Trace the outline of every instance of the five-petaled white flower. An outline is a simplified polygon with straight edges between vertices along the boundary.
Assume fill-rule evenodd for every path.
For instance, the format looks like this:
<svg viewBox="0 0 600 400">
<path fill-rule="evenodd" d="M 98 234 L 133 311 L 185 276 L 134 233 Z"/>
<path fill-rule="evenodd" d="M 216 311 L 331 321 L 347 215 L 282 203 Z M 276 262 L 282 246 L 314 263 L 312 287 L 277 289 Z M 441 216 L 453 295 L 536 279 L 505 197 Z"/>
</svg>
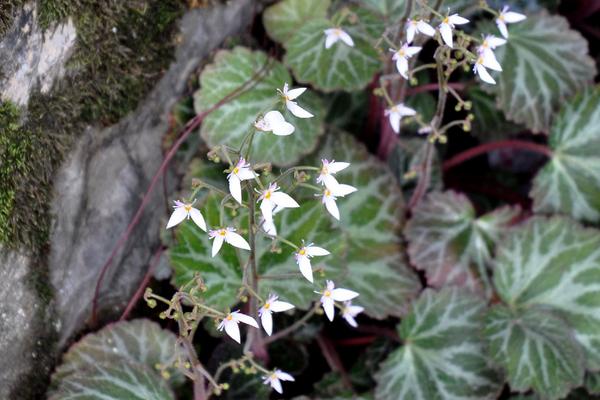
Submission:
<svg viewBox="0 0 600 400">
<path fill-rule="evenodd" d="M 313 283 L 313 275 L 311 263 L 309 258 L 316 256 L 325 256 L 331 254 L 326 249 L 319 247 L 315 246 L 311 243 L 300 248 L 295 254 L 295 258 L 300 270 L 302 274 L 309 282 Z"/>
<path fill-rule="evenodd" d="M 398 50 L 390 49 L 390 51 L 394 53 L 392 59 L 396 62 L 396 66 L 398 71 L 403 78 L 408 79 L 407 73 L 408 71 L 408 59 L 419 52 L 423 48 L 416 46 L 410 46 L 408 42 L 403 45 Z"/>
<path fill-rule="evenodd" d="M 323 31 L 326 37 L 325 44 L 325 48 L 328 49 L 334 44 L 340 40 L 352 48 L 354 46 L 354 42 L 348 33 L 339 28 L 331 28 Z"/>
<path fill-rule="evenodd" d="M 332 281 L 328 280 L 326 284 L 326 289 L 322 292 L 314 292 L 322 295 L 320 300 L 324 311 L 327 317 L 332 322 L 334 318 L 334 301 L 342 302 L 351 300 L 359 296 L 359 293 L 355 292 L 351 290 L 340 288 L 336 288 Z"/>
<path fill-rule="evenodd" d="M 408 19 L 407 23 L 406 34 L 407 42 L 410 43 L 412 42 L 416 33 L 418 32 L 430 37 L 433 37 L 435 34 L 435 29 L 429 24 L 423 20 L 412 19 Z"/>
<path fill-rule="evenodd" d="M 329 161 L 326 159 L 322 159 L 322 166 L 319 174 L 316 179 L 316 182 L 321 184 L 330 189 L 335 189 L 339 184 L 333 175 L 343 170 L 348 167 L 351 163 L 343 162 L 335 162 L 335 160 Z"/>
<path fill-rule="evenodd" d="M 389 121 L 395 133 L 399 133 L 400 129 L 400 121 L 403 117 L 408 116 L 412 116 L 416 115 L 416 111 L 413 109 L 406 106 L 402 103 L 393 106 L 389 109 L 385 109 L 385 116 L 389 116 Z"/>
<path fill-rule="evenodd" d="M 282 114 L 278 111 L 269 111 L 261 118 L 254 123 L 255 128 L 261 131 L 267 132 L 271 132 L 278 136 L 286 136 L 291 134 L 295 131 L 295 127 L 290 123 L 286 121 Z"/>
<path fill-rule="evenodd" d="M 258 314 L 261 319 L 261 323 L 265 331 L 269 336 L 272 334 L 273 322 L 271 313 L 276 312 L 282 312 L 287 311 L 294 308 L 292 304 L 278 300 L 278 295 L 271 294 L 266 301 L 263 306 L 259 309 Z"/>
<path fill-rule="evenodd" d="M 498 28 L 504 38 L 508 38 L 507 23 L 514 23 L 522 21 L 526 19 L 526 16 L 522 14 L 510 11 L 508 6 L 504 6 L 500 12 L 499 10 L 499 15 L 495 20 Z"/>
<path fill-rule="evenodd" d="M 474 73 L 480 77 L 482 81 L 491 84 L 495 84 L 496 82 L 489 73 L 486 68 L 489 68 L 496 71 L 503 71 L 500 65 L 495 58 L 486 57 L 480 53 L 473 67 Z"/>
<path fill-rule="evenodd" d="M 227 177 L 229 182 L 229 186 L 230 192 L 232 196 L 238 203 L 242 204 L 241 181 L 253 179 L 257 176 L 256 175 L 244 158 L 240 158 L 239 160 Z"/>
<path fill-rule="evenodd" d="M 357 315 L 363 312 L 364 308 L 360 306 L 352 305 L 352 301 L 347 301 L 343 303 L 342 312 L 342 316 L 350 326 L 356 328 L 358 325 L 355 319 Z"/>
<path fill-rule="evenodd" d="M 448 15 L 444 18 L 439 26 L 440 33 L 444 42 L 451 48 L 453 47 L 453 35 L 452 31 L 455 27 L 455 25 L 461 25 L 469 23 L 468 19 L 461 17 L 457 13 L 450 15 Z"/>
<path fill-rule="evenodd" d="M 326 187 L 323 191 L 322 198 L 322 202 L 327 210 L 335 219 L 340 220 L 340 215 L 339 210 L 336 203 L 337 197 L 343 197 L 358 190 L 350 185 L 342 184 L 338 184 L 332 188 Z"/>
<path fill-rule="evenodd" d="M 245 239 L 241 236 L 235 232 L 235 228 L 229 227 L 213 230 L 211 230 L 208 232 L 210 239 L 213 239 L 212 252 L 212 257 L 214 257 L 220 250 L 222 246 L 223 242 L 225 242 L 235 247 L 246 250 L 251 250 L 249 245 Z"/>
<path fill-rule="evenodd" d="M 497 63 L 497 60 L 493 51 L 497 47 L 505 44 L 507 40 L 500 38 L 496 37 L 492 35 L 486 35 L 483 40 L 482 45 L 478 46 L 477 51 L 478 55 L 483 56 L 484 60 L 488 59 L 492 60 L 492 63 Z"/>
<path fill-rule="evenodd" d="M 268 188 L 263 191 L 258 199 L 261 203 L 260 208 L 263 216 L 266 222 L 272 221 L 273 217 L 273 210 L 276 206 L 280 209 L 285 208 L 296 208 L 301 206 L 288 194 L 282 192 L 278 192 L 279 188 L 276 183 L 271 183 Z"/>
<path fill-rule="evenodd" d="M 281 381 L 296 381 L 291 375 L 280 370 L 276 369 L 270 375 L 262 377 L 264 378 L 263 383 L 271 386 L 274 390 L 280 394 L 283 392 L 282 388 Z"/>
<path fill-rule="evenodd" d="M 177 225 L 187 218 L 187 219 L 191 218 L 197 226 L 206 232 L 207 229 L 205 221 L 201 213 L 198 209 L 192 207 L 195 201 L 191 204 L 185 203 L 178 200 L 173 202 L 175 203 L 174 210 L 165 229 L 169 229 L 174 226 Z"/>
<path fill-rule="evenodd" d="M 314 115 L 304 109 L 297 104 L 294 100 L 300 96 L 306 89 L 304 87 L 292 89 L 290 90 L 288 85 L 289 84 L 285 83 L 282 91 L 278 89 L 285 102 L 287 109 L 295 116 L 299 118 L 312 118 Z"/>
<path fill-rule="evenodd" d="M 240 330 L 238 324 L 242 322 L 253 327 L 258 328 L 258 323 L 251 317 L 247 315 L 243 314 L 238 311 L 234 311 L 230 313 L 222 320 L 217 329 L 220 331 L 224 329 L 228 336 L 240 344 Z"/>
</svg>

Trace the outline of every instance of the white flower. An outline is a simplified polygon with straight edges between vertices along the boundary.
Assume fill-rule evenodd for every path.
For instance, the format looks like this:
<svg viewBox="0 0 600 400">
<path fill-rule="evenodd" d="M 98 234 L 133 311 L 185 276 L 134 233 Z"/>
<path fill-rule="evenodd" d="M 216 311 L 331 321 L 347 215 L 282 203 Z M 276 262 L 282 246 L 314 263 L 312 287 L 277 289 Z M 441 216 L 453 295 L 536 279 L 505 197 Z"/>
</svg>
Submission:
<svg viewBox="0 0 600 400">
<path fill-rule="evenodd" d="M 278 111 L 268 111 L 261 119 L 257 120 L 254 124 L 255 128 L 261 131 L 267 132 L 271 132 L 278 136 L 286 136 L 291 134 L 295 131 L 295 127 L 290 123 L 285 120 L 282 114 Z"/>
<path fill-rule="evenodd" d="M 312 118 L 314 115 L 299 106 L 294 100 L 300 96 L 307 88 L 302 87 L 289 90 L 289 87 L 287 83 L 285 83 L 282 91 L 278 89 L 284 100 L 287 108 L 293 115 L 299 118 Z"/>
<path fill-rule="evenodd" d="M 309 282 L 313 283 L 313 276 L 311 263 L 309 258 L 316 256 L 325 256 L 331 254 L 327 250 L 320 247 L 315 246 L 311 243 L 304 246 L 298 250 L 295 254 L 295 258 L 298 265 L 302 274 Z"/>
<path fill-rule="evenodd" d="M 416 111 L 414 109 L 407 107 L 402 103 L 393 106 L 389 109 L 385 110 L 385 116 L 389 116 L 389 121 L 395 133 L 399 133 L 400 129 L 400 120 L 405 116 L 412 116 L 416 115 Z"/>
<path fill-rule="evenodd" d="M 480 54 L 474 65 L 473 69 L 475 74 L 479 76 L 481 80 L 487 83 L 492 84 L 496 83 L 495 81 L 489 73 L 486 68 L 489 68 L 496 71 L 503 71 L 500 65 L 495 58 L 485 58 L 484 55 Z"/>
<path fill-rule="evenodd" d="M 263 306 L 259 309 L 258 314 L 261 319 L 261 323 L 266 333 L 270 336 L 272 333 L 273 322 L 272 317 L 272 312 L 282 312 L 287 311 L 294 308 L 292 304 L 278 300 L 278 296 L 271 294 L 268 298 Z"/>
<path fill-rule="evenodd" d="M 265 218 L 261 216 L 260 220 L 259 221 L 259 227 L 268 235 L 272 237 L 278 236 L 277 235 L 277 231 L 273 218 L 269 221 L 265 220 Z M 277 206 L 273 208 L 272 213 L 273 216 L 282 210 L 283 209 Z"/>
<path fill-rule="evenodd" d="M 296 381 L 291 375 L 280 370 L 276 368 L 272 374 L 263 377 L 264 379 L 263 383 L 268 384 L 278 393 L 282 394 L 283 390 L 282 389 L 281 381 Z"/>
<path fill-rule="evenodd" d="M 429 37 L 433 37 L 435 33 L 435 29 L 429 24 L 423 20 L 412 19 L 408 19 L 407 24 L 406 32 L 407 38 L 407 42 L 410 43 L 414 40 L 415 33 L 419 32 Z"/>
<path fill-rule="evenodd" d="M 230 192 L 232 196 L 238 203 L 242 204 L 241 181 L 253 179 L 257 176 L 256 175 L 251 168 L 249 163 L 246 163 L 245 158 L 240 158 L 239 160 L 231 172 L 227 177 L 229 182 L 229 186 Z"/>
<path fill-rule="evenodd" d="M 271 183 L 267 189 L 263 191 L 258 201 L 261 201 L 260 209 L 266 222 L 272 221 L 273 217 L 273 210 L 275 207 L 284 208 L 296 208 L 301 206 L 288 194 L 281 192 L 277 192 L 279 188 L 276 183 Z"/>
<path fill-rule="evenodd" d="M 453 36 L 452 31 L 455 27 L 455 25 L 461 25 L 469 23 L 468 19 L 461 17 L 456 13 L 445 17 L 442 22 L 439 26 L 440 33 L 444 42 L 451 48 L 453 47 Z"/>
<path fill-rule="evenodd" d="M 207 229 L 205 221 L 202 215 L 198 209 L 192 207 L 194 203 L 188 204 L 184 203 L 176 199 L 175 203 L 174 210 L 167 224 L 166 229 L 170 229 L 172 227 L 177 225 L 187 218 L 188 219 L 191 217 L 195 224 L 199 227 L 206 232 Z"/>
<path fill-rule="evenodd" d="M 396 66 L 399 73 L 406 79 L 408 79 L 407 73 L 408 71 L 408 59 L 419 52 L 423 48 L 416 46 L 410 46 L 409 43 L 405 43 L 399 50 L 390 49 L 390 51 L 394 52 L 392 59 L 396 62 Z"/>
<path fill-rule="evenodd" d="M 333 282 L 328 280 L 326 284 L 327 286 L 323 292 L 315 292 L 321 294 L 322 294 L 320 301 L 327 317 L 332 322 L 334 318 L 334 301 L 338 301 L 342 302 L 351 300 L 359 296 L 359 293 L 346 289 L 340 288 L 336 288 Z"/>
<path fill-rule="evenodd" d="M 478 55 L 483 56 L 485 60 L 489 60 L 493 63 L 498 63 L 493 51 L 496 47 L 506 44 L 506 39 L 498 38 L 492 35 L 488 35 L 484 37 L 482 44 L 478 46 L 477 51 Z"/>
<path fill-rule="evenodd" d="M 339 28 L 331 28 L 323 31 L 326 37 L 325 44 L 325 48 L 328 49 L 334 44 L 340 40 L 341 40 L 350 47 L 354 47 L 354 43 L 352 39 L 348 33 Z"/>
<path fill-rule="evenodd" d="M 339 185 L 339 184 L 333 175 L 343 170 L 348 167 L 351 163 L 343 162 L 335 162 L 335 160 L 329 161 L 326 159 L 322 159 L 322 166 L 318 176 L 316 179 L 316 182 L 321 184 L 328 188 L 332 189 Z"/>
<path fill-rule="evenodd" d="M 345 301 L 342 310 L 342 316 L 350 326 L 356 328 L 358 325 L 355 319 L 357 315 L 364 311 L 364 307 L 352 305 L 352 301 Z"/>
<path fill-rule="evenodd" d="M 507 23 L 514 23 L 522 21 L 526 19 L 525 15 L 519 13 L 508 11 L 509 7 L 504 5 L 503 10 L 499 11 L 499 16 L 495 20 L 498 28 L 504 38 L 508 38 Z"/>
<path fill-rule="evenodd" d="M 235 247 L 246 250 L 250 250 L 250 246 L 244 238 L 235 232 L 235 228 L 230 227 L 215 230 L 211 230 L 208 232 L 210 239 L 214 239 L 212 249 L 212 257 L 214 257 L 220 250 L 224 241 L 229 244 Z"/>
<path fill-rule="evenodd" d="M 326 187 L 323 192 L 322 197 L 322 202 L 325 206 L 328 212 L 335 218 L 339 221 L 340 217 L 339 210 L 336 203 L 337 197 L 343 197 L 358 190 L 350 185 L 342 184 L 338 184 L 331 189 Z"/>
<path fill-rule="evenodd" d="M 224 329 L 228 336 L 240 344 L 240 332 L 238 324 L 242 322 L 253 327 L 258 328 L 258 323 L 251 317 L 247 315 L 243 314 L 238 311 L 233 311 L 226 316 L 221 322 L 218 327 L 218 330 L 221 331 Z"/>
</svg>

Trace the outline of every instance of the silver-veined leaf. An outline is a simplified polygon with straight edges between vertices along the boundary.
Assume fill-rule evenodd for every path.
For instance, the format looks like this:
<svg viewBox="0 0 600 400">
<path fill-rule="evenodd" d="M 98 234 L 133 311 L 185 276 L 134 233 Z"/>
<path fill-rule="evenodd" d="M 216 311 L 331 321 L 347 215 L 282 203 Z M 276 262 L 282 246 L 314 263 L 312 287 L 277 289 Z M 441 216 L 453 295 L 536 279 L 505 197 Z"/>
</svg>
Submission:
<svg viewBox="0 0 600 400">
<path fill-rule="evenodd" d="M 265 9 L 263 16 L 263 23 L 267 32 L 272 39 L 278 42 L 282 43 L 289 39 L 299 29 L 307 22 L 313 19 L 327 17 L 327 11 L 331 3 L 331 0 L 283 0 Z"/>
</svg>

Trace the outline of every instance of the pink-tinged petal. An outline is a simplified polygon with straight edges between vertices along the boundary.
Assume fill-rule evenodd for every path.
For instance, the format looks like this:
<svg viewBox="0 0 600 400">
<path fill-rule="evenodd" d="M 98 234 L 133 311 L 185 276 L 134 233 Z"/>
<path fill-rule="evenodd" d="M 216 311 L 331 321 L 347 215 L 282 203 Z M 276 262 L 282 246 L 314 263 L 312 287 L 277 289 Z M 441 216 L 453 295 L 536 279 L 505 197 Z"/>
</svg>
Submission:
<svg viewBox="0 0 600 400">
<path fill-rule="evenodd" d="M 406 35 L 406 39 L 408 43 L 411 43 L 414 39 L 414 38 L 417 28 L 418 27 L 409 20 L 407 24 Z"/>
<path fill-rule="evenodd" d="M 359 296 L 359 293 L 355 292 L 351 290 L 340 288 L 336 288 L 331 291 L 331 297 L 333 300 L 340 301 L 347 301 L 355 298 Z"/>
<path fill-rule="evenodd" d="M 300 271 L 305 278 L 310 282 L 313 283 L 313 275 L 311 263 L 308 257 L 306 256 L 297 256 L 297 261 Z"/>
<path fill-rule="evenodd" d="M 334 302 L 333 298 L 323 297 L 321 301 L 322 303 L 322 307 L 327 317 L 330 321 L 333 321 L 334 317 Z"/>
<path fill-rule="evenodd" d="M 290 303 L 281 301 L 275 301 L 271 303 L 270 304 L 270 309 L 274 312 L 284 312 L 293 309 L 295 306 Z"/>
<path fill-rule="evenodd" d="M 352 315 L 348 314 L 342 314 L 343 318 L 345 319 L 348 324 L 354 328 L 358 327 L 358 325 L 356 321 Z"/>
<path fill-rule="evenodd" d="M 287 97 L 289 100 L 293 100 L 300 96 L 301 95 L 306 91 L 306 88 L 304 87 L 299 87 L 301 88 L 296 88 L 288 91 L 287 93 Z"/>
<path fill-rule="evenodd" d="M 339 220 L 340 218 L 340 214 L 335 199 L 331 196 L 324 196 L 324 200 L 325 206 L 327 210 L 335 219 Z"/>
<path fill-rule="evenodd" d="M 350 166 L 350 163 L 346 162 L 332 162 L 328 164 L 327 168 L 330 174 L 334 174 L 339 172 L 345 169 Z"/>
<path fill-rule="evenodd" d="M 410 57 L 414 56 L 416 54 L 420 51 L 421 51 L 422 47 L 414 46 L 407 46 L 405 49 L 406 54 Z"/>
<path fill-rule="evenodd" d="M 314 115 L 309 112 L 301 107 L 296 103 L 292 101 L 288 101 L 287 100 L 286 105 L 289 111 L 296 117 L 305 119 L 314 117 Z"/>
<path fill-rule="evenodd" d="M 274 192 L 271 196 L 273 203 L 279 207 L 286 208 L 297 208 L 301 206 L 292 198 L 292 197 L 285 193 L 281 192 Z"/>
<path fill-rule="evenodd" d="M 461 25 L 469 23 L 470 21 L 467 19 L 458 15 L 459 14 L 453 14 L 448 17 L 449 22 L 454 25 Z"/>
<path fill-rule="evenodd" d="M 269 199 L 263 199 L 260 205 L 260 209 L 262 214 L 265 221 L 266 222 L 272 222 L 273 219 L 272 214 L 273 204 L 271 200 Z"/>
<path fill-rule="evenodd" d="M 255 319 L 247 315 L 237 312 L 231 314 L 235 317 L 233 318 L 238 321 L 246 324 L 256 328 L 259 328 L 258 324 Z"/>
<path fill-rule="evenodd" d="M 272 333 L 273 323 L 271 312 L 267 310 L 268 311 L 264 311 L 261 315 L 261 324 L 267 335 L 271 336 Z"/>
<path fill-rule="evenodd" d="M 499 19 L 496 19 L 496 24 L 500 32 L 504 38 L 508 38 L 508 32 L 507 27 L 505 23 Z"/>
<path fill-rule="evenodd" d="M 281 383 L 279 379 L 271 379 L 270 383 L 272 388 L 277 392 L 280 394 L 283 392 Z"/>
<path fill-rule="evenodd" d="M 389 114 L 389 118 L 390 124 L 394 132 L 398 134 L 400 130 L 400 119 L 401 119 L 400 115 L 396 112 L 390 112 Z"/>
<path fill-rule="evenodd" d="M 522 21 L 526 19 L 526 16 L 522 14 L 514 12 L 507 12 L 503 14 L 504 18 L 504 21 L 508 23 L 514 23 Z"/>
<path fill-rule="evenodd" d="M 241 236 L 235 232 L 227 231 L 225 238 L 226 242 L 231 245 L 238 248 L 246 250 L 250 250 L 250 247 L 246 240 Z"/>
<path fill-rule="evenodd" d="M 307 255 L 311 257 L 318 256 L 325 256 L 330 254 L 331 253 L 327 250 L 323 248 L 316 246 L 307 246 L 305 247 L 306 253 Z"/>
<path fill-rule="evenodd" d="M 188 214 L 184 207 L 183 206 L 175 209 L 170 217 L 170 218 L 166 227 L 166 229 L 169 229 L 177 225 L 183 221 L 187 216 Z"/>
<path fill-rule="evenodd" d="M 408 79 L 408 74 L 407 76 L 408 68 L 408 62 L 406 58 L 404 57 L 398 57 L 396 60 L 396 66 L 397 70 L 401 76 L 405 79 Z"/>
<path fill-rule="evenodd" d="M 339 37 L 332 33 L 327 33 L 327 30 L 326 32 L 326 37 L 325 44 L 325 48 L 328 49 L 339 40 Z"/>
<path fill-rule="evenodd" d="M 242 204 L 242 200 L 241 185 L 240 179 L 234 174 L 230 174 L 229 179 L 229 189 L 232 196 L 238 203 Z"/>
<path fill-rule="evenodd" d="M 237 322 L 233 320 L 227 320 L 224 325 L 226 334 L 229 336 L 238 343 L 241 343 L 241 340 L 239 327 Z"/>
<path fill-rule="evenodd" d="M 201 213 L 198 209 L 192 208 L 190 211 L 190 215 L 195 224 L 201 229 L 206 232 L 207 230 L 206 224 L 204 219 Z"/>
<path fill-rule="evenodd" d="M 419 32 L 427 36 L 432 37 L 435 35 L 435 30 L 431 25 L 426 22 L 421 20 L 417 24 L 417 28 Z"/>
<path fill-rule="evenodd" d="M 339 185 L 332 190 L 330 189 L 332 193 L 335 197 L 343 197 L 349 194 L 353 193 L 357 191 L 357 188 L 354 187 L 350 185 L 344 184 L 337 184 Z"/>
<path fill-rule="evenodd" d="M 295 381 L 294 377 L 289 374 L 285 372 L 280 370 L 276 370 L 275 373 L 278 379 L 282 380 L 283 381 Z"/>
<path fill-rule="evenodd" d="M 222 246 L 224 239 L 224 237 L 219 235 L 218 235 L 213 238 L 212 252 L 212 257 L 216 257 L 215 256 L 220 250 Z"/>
<path fill-rule="evenodd" d="M 440 33 L 445 44 L 451 48 L 453 47 L 453 41 L 452 30 L 449 24 L 443 23 L 439 26 Z"/>
<path fill-rule="evenodd" d="M 340 31 L 339 36 L 340 34 L 340 39 L 346 44 L 351 47 L 354 47 L 354 43 L 352 38 L 351 38 L 349 34 L 344 31 Z"/>
</svg>

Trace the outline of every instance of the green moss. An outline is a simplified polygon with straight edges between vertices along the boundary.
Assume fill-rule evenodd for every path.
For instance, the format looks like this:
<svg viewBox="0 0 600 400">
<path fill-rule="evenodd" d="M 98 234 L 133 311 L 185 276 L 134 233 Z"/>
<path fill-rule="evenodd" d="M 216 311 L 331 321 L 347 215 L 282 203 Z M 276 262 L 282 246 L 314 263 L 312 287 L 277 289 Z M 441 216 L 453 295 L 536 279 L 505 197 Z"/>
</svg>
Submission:
<svg viewBox="0 0 600 400">
<path fill-rule="evenodd" d="M 25 2 L 25 0 L 12 0 L 8 1 L 0 1 L 0 37 L 8 30 L 12 23 L 16 14 Z"/>
</svg>

